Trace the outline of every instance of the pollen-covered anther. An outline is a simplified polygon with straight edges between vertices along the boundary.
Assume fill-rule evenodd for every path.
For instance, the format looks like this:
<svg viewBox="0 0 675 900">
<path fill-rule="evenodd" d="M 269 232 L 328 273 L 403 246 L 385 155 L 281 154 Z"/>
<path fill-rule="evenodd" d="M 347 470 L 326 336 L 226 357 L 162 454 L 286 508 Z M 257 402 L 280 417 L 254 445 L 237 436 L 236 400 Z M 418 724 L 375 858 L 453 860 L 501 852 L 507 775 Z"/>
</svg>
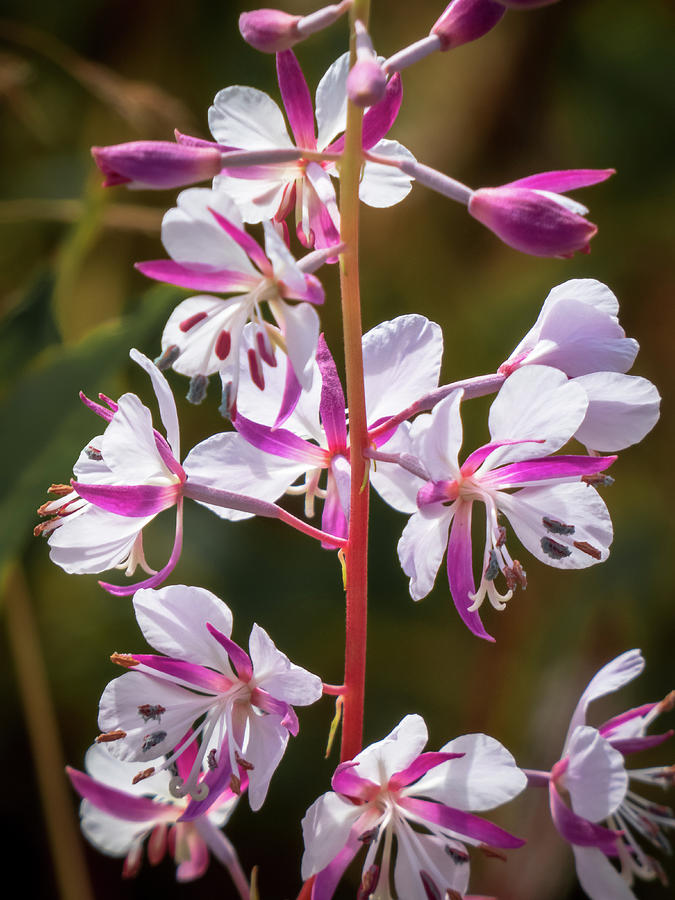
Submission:
<svg viewBox="0 0 675 900">
<path fill-rule="evenodd" d="M 230 777 L 229 784 L 230 789 L 234 794 L 239 795 L 241 792 L 241 781 L 239 777 L 233 773 L 232 773 Z"/>
<path fill-rule="evenodd" d="M 138 706 L 138 713 L 146 723 L 151 720 L 161 721 L 161 715 L 167 711 L 162 705 L 143 704 Z"/>
<path fill-rule="evenodd" d="M 359 837 L 359 841 L 365 845 L 369 845 L 378 837 L 380 830 L 380 826 L 378 825 L 368 830 L 363 832 Z"/>
<path fill-rule="evenodd" d="M 574 534 L 576 529 L 574 525 L 568 525 L 553 518 L 548 516 L 544 516 L 542 522 L 546 529 L 553 534 L 562 535 L 570 535 Z"/>
<path fill-rule="evenodd" d="M 497 534 L 496 547 L 501 547 L 506 543 L 507 532 L 505 526 L 497 526 Z"/>
<path fill-rule="evenodd" d="M 125 731 L 118 729 L 110 732 L 99 734 L 95 739 L 95 743 L 104 743 L 113 742 L 124 738 L 128 735 Z"/>
<path fill-rule="evenodd" d="M 126 668 L 130 668 L 139 664 L 132 654 L 114 652 L 110 657 L 111 661 L 116 664 Z"/>
<path fill-rule="evenodd" d="M 235 751 L 235 758 L 238 765 L 240 769 L 247 771 L 251 771 L 255 768 L 253 764 L 242 758 L 238 751 Z"/>
<path fill-rule="evenodd" d="M 215 748 L 210 750 L 207 756 L 207 764 L 209 769 L 213 771 L 217 768 L 216 752 Z"/>
<path fill-rule="evenodd" d="M 179 328 L 181 332 L 186 333 L 189 331 L 202 321 L 207 318 L 207 313 L 202 311 L 194 314 L 179 323 Z"/>
<path fill-rule="evenodd" d="M 187 401 L 194 405 L 198 405 L 202 403 L 206 395 L 208 384 L 208 378 L 204 375 L 198 374 L 191 377 L 188 392 L 186 396 Z"/>
<path fill-rule="evenodd" d="M 595 473 L 582 476 L 580 481 L 590 486 L 600 486 L 604 487 L 613 485 L 615 481 L 614 477 L 601 473 Z"/>
<path fill-rule="evenodd" d="M 488 564 L 485 571 L 485 579 L 489 581 L 494 581 L 500 571 L 499 562 L 499 558 L 497 553 L 494 549 L 490 551 Z"/>
<path fill-rule="evenodd" d="M 573 543 L 574 547 L 586 554 L 597 560 L 602 559 L 602 552 L 589 543 L 584 541 L 574 541 Z"/>
<path fill-rule="evenodd" d="M 159 731 L 144 735 L 141 747 L 141 752 L 147 753 L 167 738 L 167 734 L 165 731 L 159 730 Z"/>
<path fill-rule="evenodd" d="M 162 354 L 154 360 L 155 364 L 159 370 L 163 372 L 170 368 L 180 355 L 180 349 L 177 345 L 173 344 L 166 347 Z"/>
<path fill-rule="evenodd" d="M 545 553 L 553 559 L 558 560 L 565 558 L 571 555 L 571 549 L 547 536 L 541 537 L 541 547 L 544 553 Z"/>
<path fill-rule="evenodd" d="M 101 451 L 93 447 L 89 446 L 84 449 L 85 454 L 90 460 L 95 461 L 102 461 L 103 457 Z"/>
<path fill-rule="evenodd" d="M 379 880 L 380 872 L 380 867 L 377 865 L 372 865 L 363 875 L 357 894 L 357 900 L 367 900 L 375 889 Z"/>
<path fill-rule="evenodd" d="M 65 496 L 71 492 L 72 488 L 69 484 L 65 484 L 53 483 L 48 489 L 48 493 L 57 496 Z"/>
<path fill-rule="evenodd" d="M 512 566 L 504 568 L 503 572 L 506 580 L 508 590 L 513 591 L 519 586 L 524 590 L 527 588 L 527 578 L 526 573 L 521 564 L 518 560 L 513 560 Z"/>
<path fill-rule="evenodd" d="M 132 784 L 136 784 L 143 780 L 148 778 L 156 772 L 154 767 L 149 768 L 141 771 L 134 776 L 132 780 Z"/>
</svg>

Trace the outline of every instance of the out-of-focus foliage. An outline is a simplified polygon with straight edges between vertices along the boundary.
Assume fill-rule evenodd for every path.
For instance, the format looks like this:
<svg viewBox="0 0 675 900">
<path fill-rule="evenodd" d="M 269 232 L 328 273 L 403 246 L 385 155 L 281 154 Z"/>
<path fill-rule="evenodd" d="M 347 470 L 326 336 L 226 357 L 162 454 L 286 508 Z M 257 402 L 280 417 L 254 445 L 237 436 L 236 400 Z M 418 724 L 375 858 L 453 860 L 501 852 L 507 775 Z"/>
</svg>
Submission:
<svg viewBox="0 0 675 900">
<path fill-rule="evenodd" d="M 474 186 L 498 184 L 544 169 L 615 166 L 619 173 L 607 184 L 584 193 L 600 231 L 590 256 L 563 261 L 526 258 L 502 245 L 459 207 L 420 188 L 393 210 L 363 212 L 363 287 L 365 328 L 404 312 L 421 312 L 443 325 L 446 344 L 444 375 L 448 380 L 495 370 L 532 322 L 549 288 L 568 278 L 590 276 L 606 281 L 621 299 L 623 325 L 642 345 L 635 372 L 655 381 L 665 397 L 661 423 L 643 445 L 626 451 L 612 470 L 618 482 L 606 495 L 617 532 L 609 562 L 584 572 L 559 573 L 531 562 L 528 591 L 515 596 L 504 613 L 486 614 L 497 645 L 480 644 L 461 627 L 442 581 L 422 604 L 412 605 L 394 550 L 404 520 L 374 499 L 366 740 L 380 739 L 406 712 L 419 711 L 429 723 L 432 748 L 466 731 L 487 731 L 505 743 L 524 766 L 545 767 L 555 761 L 575 698 L 598 665 L 633 645 L 644 648 L 648 671 L 611 709 L 660 697 L 672 684 L 672 336 L 675 331 L 673 296 L 672 44 L 674 13 L 667 0 L 564 0 L 532 13 L 511 13 L 482 41 L 427 60 L 404 74 L 405 102 L 393 135 L 424 161 Z M 175 193 L 102 192 L 87 147 L 143 138 L 171 139 L 173 127 L 207 137 L 206 110 L 218 88 L 247 83 L 276 94 L 273 59 L 247 48 L 236 32 L 240 3 L 165 4 L 155 0 L 6 1 L 0 27 L 0 227 L 2 486 L 1 560 L 20 557 L 33 596 L 68 760 L 77 767 L 96 732 L 96 700 L 113 671 L 109 653 L 143 648 L 127 601 L 106 596 L 91 577 L 68 577 L 49 563 L 46 545 L 31 538 L 34 513 L 50 483 L 69 480 L 73 460 L 98 425 L 77 399 L 77 390 L 114 396 L 129 388 L 150 401 L 147 379 L 127 363 L 129 345 L 157 355 L 162 322 L 177 293 L 150 288 L 131 263 L 164 255 L 158 237 L 162 211 L 173 204 Z M 201 508 L 187 507 L 185 552 L 172 580 L 206 586 L 232 605 L 238 639 L 258 620 L 293 659 L 332 682 L 341 681 L 343 604 L 339 567 L 334 556 L 272 522 L 221 523 Z M 333 710 L 328 699 L 301 714 L 301 730 L 275 776 L 265 808 L 253 816 L 243 803 L 228 829 L 247 869 L 259 863 L 260 897 L 294 897 L 299 887 L 300 817 L 327 784 L 337 758 L 322 759 Z M 476 861 L 476 888 L 505 900 L 559 900 L 582 896 L 574 885 L 570 854 L 549 823 L 544 796 L 518 800 L 499 820 L 533 843 L 507 861 Z M 0 695 L 5 717 L 2 756 L 8 824 L 14 835 L 24 894 L 37 898 L 55 896 L 40 807 L 10 668 L 5 666 Z M 177 888 L 168 862 L 130 882 L 119 882 L 120 863 L 89 853 L 95 897 L 234 897 L 227 875 L 214 863 L 202 883 Z M 376 48 L 386 55 L 422 35 L 443 8 L 440 0 L 373 0 L 372 25 Z M 216 385 L 200 408 L 184 403 L 185 381 L 173 375 L 185 448 L 226 425 L 218 415 Z M 296 48 L 312 86 L 346 44 L 343 23 Z M 339 313 L 335 271 L 321 271 L 329 295 L 322 316 L 329 343 L 339 341 Z M 467 446 L 484 437 L 487 402 L 479 401 L 468 415 Z M 160 561 L 171 538 L 160 517 L 147 544 L 148 559 Z M 644 885 L 640 897 L 666 897 L 659 886 Z M 314 4 L 300 0 L 283 8 L 307 13 Z"/>
</svg>

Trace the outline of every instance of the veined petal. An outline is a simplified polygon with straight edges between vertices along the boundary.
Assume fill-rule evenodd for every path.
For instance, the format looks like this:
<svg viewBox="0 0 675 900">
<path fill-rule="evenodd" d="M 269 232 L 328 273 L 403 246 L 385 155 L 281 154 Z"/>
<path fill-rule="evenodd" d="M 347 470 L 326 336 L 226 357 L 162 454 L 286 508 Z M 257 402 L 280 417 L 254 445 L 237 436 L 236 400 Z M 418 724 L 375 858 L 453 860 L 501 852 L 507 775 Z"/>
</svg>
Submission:
<svg viewBox="0 0 675 900">
<path fill-rule="evenodd" d="M 287 185 L 292 184 L 300 174 L 297 166 L 277 165 L 276 166 L 258 167 L 259 176 L 253 179 L 251 170 L 235 169 L 225 170 L 215 178 L 213 183 L 214 189 L 226 194 L 236 202 L 245 221 L 249 223 L 257 223 L 274 217 L 281 204 Z"/>
<path fill-rule="evenodd" d="M 413 600 L 419 600 L 425 597 L 432 589 L 448 543 L 448 532 L 454 511 L 454 506 L 437 517 L 425 516 L 418 512 L 412 515 L 403 532 L 397 547 L 399 559 L 404 572 L 410 579 L 409 591 Z"/>
<path fill-rule="evenodd" d="M 408 766 L 400 772 L 394 774 L 389 781 L 390 790 L 398 790 L 420 780 L 426 773 L 451 760 L 459 758 L 464 754 L 460 753 L 439 752 L 423 752 Z M 416 783 L 409 793 L 418 793 Z"/>
<path fill-rule="evenodd" d="M 592 900 L 636 900 L 635 895 L 627 883 L 609 861 L 603 852 L 594 847 L 581 847 L 572 845 L 572 849 L 574 853 L 577 877 L 583 889 Z"/>
<path fill-rule="evenodd" d="M 563 776 L 565 786 L 569 792 L 571 804 L 574 811 L 578 815 L 592 822 L 602 821 L 614 813 L 624 799 L 628 786 L 628 776 L 623 755 L 601 736 L 597 729 L 584 725 L 576 728 L 571 737 L 565 752 L 570 762 Z"/>
<path fill-rule="evenodd" d="M 280 300 L 274 303 L 274 312 L 279 314 L 280 324 L 286 340 L 289 362 L 301 387 L 305 389 L 310 389 L 314 377 L 316 356 L 319 338 L 320 326 L 319 316 L 309 303 L 300 303 L 296 305 L 287 304 Z"/>
<path fill-rule="evenodd" d="M 454 518 L 448 544 L 447 567 L 450 590 L 453 600 L 462 620 L 475 635 L 490 641 L 495 641 L 485 630 L 478 612 L 468 609 L 474 603 L 470 595 L 476 593 L 473 571 L 471 534 L 472 502 L 456 501 Z"/>
<path fill-rule="evenodd" d="M 265 630 L 254 623 L 249 640 L 249 650 L 253 666 L 256 683 L 274 697 L 293 705 L 310 705 L 322 697 L 322 686 L 321 679 L 301 667 L 294 664 L 278 649 Z"/>
<path fill-rule="evenodd" d="M 254 812 L 261 808 L 267 794 L 271 778 L 280 762 L 285 750 L 289 737 L 289 732 L 280 722 L 280 716 L 272 714 L 264 716 L 249 715 L 249 738 L 244 751 L 244 757 L 253 767 L 249 773 L 249 803 Z"/>
<path fill-rule="evenodd" d="M 412 178 L 404 173 L 396 166 L 386 165 L 367 160 L 364 166 L 363 174 L 359 188 L 359 196 L 361 201 L 374 208 L 385 208 L 390 207 L 402 201 L 408 194 L 412 187 Z M 389 140 L 380 140 L 373 149 L 374 153 L 398 163 L 415 163 L 415 158 L 411 152 L 397 141 Z"/>
<path fill-rule="evenodd" d="M 125 484 L 144 484 L 167 485 L 175 482 L 175 477 L 166 466 L 157 448 L 151 414 L 135 394 L 125 394 L 118 400 L 118 407 L 103 435 L 100 450 L 107 465 L 117 480 Z"/>
<path fill-rule="evenodd" d="M 411 431 L 413 451 L 425 465 L 434 481 L 455 480 L 460 477 L 460 469 L 458 461 L 458 455 L 462 444 L 463 434 L 460 407 L 464 391 L 458 390 L 453 392 L 436 405 L 430 417 L 417 416 Z"/>
<path fill-rule="evenodd" d="M 345 53 L 336 60 L 328 69 L 319 82 L 316 93 L 316 118 L 318 126 L 317 146 L 321 150 L 326 148 L 336 135 L 344 131 L 346 126 L 347 96 L 346 84 L 349 71 L 349 53 Z"/>
<path fill-rule="evenodd" d="M 304 149 L 315 150 L 317 145 L 314 130 L 314 113 L 310 93 L 305 79 L 296 57 L 292 50 L 286 50 L 276 54 L 276 64 L 279 87 L 286 112 L 297 146 Z"/>
<path fill-rule="evenodd" d="M 289 147 L 293 146 L 287 132 L 283 116 L 277 104 L 264 92 L 246 86 L 231 86 L 218 92 L 208 114 L 209 127 L 217 141 L 228 146 L 249 150 L 260 150 Z"/>
<path fill-rule="evenodd" d="M 126 560 L 144 526 L 150 522 L 154 516 L 139 518 L 116 516 L 98 508 L 89 505 L 79 513 L 64 518 L 61 525 L 53 530 L 49 537 L 50 559 L 70 574 L 96 574 L 116 566 Z"/>
</svg>

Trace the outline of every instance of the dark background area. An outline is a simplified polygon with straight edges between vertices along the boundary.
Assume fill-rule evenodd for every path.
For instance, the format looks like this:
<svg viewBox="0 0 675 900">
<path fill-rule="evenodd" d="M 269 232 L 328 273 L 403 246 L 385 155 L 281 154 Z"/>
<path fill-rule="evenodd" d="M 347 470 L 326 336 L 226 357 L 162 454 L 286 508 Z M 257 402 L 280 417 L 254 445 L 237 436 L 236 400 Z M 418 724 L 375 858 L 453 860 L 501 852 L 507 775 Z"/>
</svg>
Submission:
<svg viewBox="0 0 675 900">
<path fill-rule="evenodd" d="M 402 204 L 388 211 L 364 208 L 362 240 L 364 327 L 413 310 L 440 322 L 445 334 L 444 380 L 493 372 L 532 324 L 549 289 L 571 277 L 595 277 L 607 283 L 620 298 L 622 325 L 642 346 L 634 372 L 654 380 L 664 396 L 661 422 L 642 445 L 624 451 L 612 471 L 617 483 L 605 493 L 616 531 L 608 562 L 581 572 L 558 572 L 529 559 L 527 591 L 516 594 L 505 612 L 486 611 L 484 619 L 497 644 L 482 644 L 461 627 L 441 572 L 433 594 L 413 605 L 394 550 L 405 520 L 373 498 L 369 651 L 365 740 L 380 740 L 409 711 L 425 716 L 433 750 L 457 734 L 483 730 L 505 743 L 524 767 L 545 768 L 556 762 L 575 700 L 597 667 L 633 645 L 643 648 L 649 666 L 640 680 L 593 711 L 600 718 L 664 695 L 673 685 L 673 285 L 673 9 L 665 0 L 564 0 L 537 12 L 511 13 L 482 41 L 427 60 L 404 74 L 405 103 L 392 133 L 420 159 L 475 187 L 500 184 L 545 169 L 613 166 L 619 173 L 606 184 L 578 193 L 600 229 L 590 255 L 562 261 L 524 257 L 504 245 L 454 204 L 417 186 Z M 129 388 L 150 402 L 149 381 L 127 361 L 130 345 L 156 357 L 163 323 L 182 291 L 150 287 L 131 263 L 163 256 L 158 228 L 176 193 L 103 191 L 88 146 L 148 138 L 171 140 L 173 127 L 207 138 L 206 111 L 218 89 L 237 82 L 259 87 L 278 99 L 273 59 L 247 47 L 236 32 L 240 3 L 105 2 L 5 0 L 0 25 L 0 308 L 0 420 L 3 429 L 0 552 L 7 598 L 20 589 L 34 610 L 67 761 L 78 768 L 96 731 L 96 705 L 104 685 L 119 672 L 107 660 L 111 652 L 143 649 L 128 601 L 105 595 L 93 577 L 68 576 L 49 562 L 47 546 L 30 535 L 48 484 L 67 480 L 78 452 L 99 427 L 77 399 L 78 390 L 115 397 Z M 195 505 L 187 505 L 184 553 L 171 581 L 209 587 L 233 608 L 235 640 L 245 644 L 252 622 L 260 622 L 289 657 L 333 683 L 342 680 L 344 598 L 337 562 L 312 542 L 271 522 L 222 523 Z M 338 757 L 323 758 L 333 707 L 329 698 L 300 713 L 301 732 L 288 748 L 261 813 L 242 803 L 227 829 L 247 870 L 259 864 L 261 900 L 295 897 L 300 886 L 301 816 L 327 786 Z M 530 792 L 493 817 L 531 842 L 506 862 L 475 857 L 473 890 L 505 900 L 569 900 L 583 896 L 575 885 L 571 852 L 551 826 L 544 794 Z M 13 858 L 26 897 L 58 896 L 9 644 L 2 678 L 4 802 Z M 178 887 L 169 861 L 129 882 L 120 881 L 121 863 L 86 849 L 95 898 L 236 896 L 226 874 L 214 861 L 202 882 Z M 423 35 L 444 6 L 431 0 L 374 2 L 371 14 L 377 51 L 386 56 Z M 173 373 L 184 451 L 222 426 L 216 385 L 200 408 L 183 400 L 187 384 Z M 345 50 L 346 28 L 342 23 L 296 48 L 312 91 L 330 62 Z M 337 271 L 320 272 L 328 293 L 322 320 L 331 347 L 339 347 Z M 149 528 L 146 549 L 150 562 L 165 560 L 173 533 L 170 513 Z M 466 447 L 484 442 L 488 400 L 468 406 Z M 638 885 L 639 897 L 667 896 L 660 886 Z M 667 745 L 638 764 L 673 760 Z M 56 752 L 45 730 L 38 754 Z M 345 882 L 338 897 L 355 896 L 355 882 Z M 298 0 L 289 11 L 309 12 L 312 4 Z"/>
</svg>

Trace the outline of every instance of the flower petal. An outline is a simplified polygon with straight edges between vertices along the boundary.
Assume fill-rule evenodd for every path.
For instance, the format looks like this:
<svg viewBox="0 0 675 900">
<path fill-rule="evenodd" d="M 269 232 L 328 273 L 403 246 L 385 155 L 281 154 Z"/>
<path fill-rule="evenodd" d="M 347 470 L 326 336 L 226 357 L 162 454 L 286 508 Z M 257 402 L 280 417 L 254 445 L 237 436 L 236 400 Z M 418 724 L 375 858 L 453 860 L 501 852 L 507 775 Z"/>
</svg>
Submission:
<svg viewBox="0 0 675 900">
<path fill-rule="evenodd" d="M 229 147 L 250 150 L 260 150 L 289 147 L 293 146 L 288 134 L 282 113 L 277 104 L 264 92 L 248 87 L 236 85 L 226 88 L 218 92 L 208 114 L 209 128 L 218 142 Z"/>
<path fill-rule="evenodd" d="M 286 50 L 276 54 L 276 63 L 279 86 L 284 106 L 297 146 L 309 150 L 315 150 L 317 145 L 314 130 L 314 114 L 311 98 L 307 84 L 297 59 L 292 50 Z"/>
<path fill-rule="evenodd" d="M 449 510 L 437 517 L 425 516 L 418 512 L 412 515 L 406 526 L 398 543 L 397 549 L 400 562 L 404 572 L 410 579 L 409 589 L 412 600 L 419 600 L 425 597 L 432 589 L 448 543 L 448 533 L 454 510 Z"/>
<path fill-rule="evenodd" d="M 324 150 L 336 135 L 344 131 L 346 126 L 347 94 L 346 84 L 349 71 L 349 53 L 345 53 L 336 60 L 328 69 L 319 82 L 316 93 L 316 118 L 318 127 L 317 147 Z"/>
<path fill-rule="evenodd" d="M 600 372 L 575 379 L 575 383 L 580 384 L 588 394 L 589 404 L 585 418 L 575 437 L 588 447 L 601 452 L 620 450 L 639 442 L 655 425 L 659 417 L 660 395 L 655 386 L 645 378 L 625 375 L 612 372 Z"/>
<path fill-rule="evenodd" d="M 154 363 L 137 350 L 132 348 L 129 354 L 132 360 L 142 367 L 151 378 L 154 392 L 158 402 L 160 417 L 165 430 L 168 443 L 176 460 L 180 461 L 180 449 L 179 426 L 175 401 L 170 387 L 166 379 Z"/>
<path fill-rule="evenodd" d="M 256 683 L 274 697 L 290 704 L 304 706 L 316 702 L 322 695 L 322 686 L 321 679 L 299 666 L 292 663 L 285 654 L 278 649 L 265 630 L 254 623 L 249 640 L 249 650 L 253 666 Z"/>
<path fill-rule="evenodd" d="M 591 900 L 636 900 L 636 896 L 627 883 L 609 861 L 604 853 L 594 847 L 583 847 L 573 846 L 577 876 L 583 889 Z"/>
<path fill-rule="evenodd" d="M 448 544 L 447 567 L 450 590 L 453 600 L 462 620 L 475 635 L 489 641 L 495 641 L 486 631 L 477 611 L 469 611 L 474 602 L 470 595 L 476 593 L 473 571 L 471 534 L 472 502 L 457 501 L 454 505 L 455 512 Z"/>
<path fill-rule="evenodd" d="M 428 733 L 426 725 L 422 717 L 416 714 L 405 716 L 392 732 L 383 739 L 367 747 L 353 759 L 358 765 L 354 771 L 360 778 L 369 780 L 382 786 L 386 785 L 391 777 L 407 768 L 421 753 L 428 740 Z"/>
<path fill-rule="evenodd" d="M 399 806 L 410 816 L 423 823 L 432 823 L 474 841 L 492 846 L 510 849 L 514 849 L 523 846 L 525 841 L 511 834 L 498 826 L 477 816 L 441 804 L 409 797 L 402 797 L 399 802 Z"/>
<path fill-rule="evenodd" d="M 614 813 L 624 799 L 628 786 L 628 776 L 623 755 L 606 741 L 596 729 L 589 726 L 579 726 L 574 731 L 566 748 L 566 756 L 570 760 L 564 775 L 564 783 L 570 795 L 571 806 L 576 814 L 592 822 L 602 821 Z"/>
<path fill-rule="evenodd" d="M 402 201 L 408 194 L 412 187 L 412 178 L 404 173 L 395 165 L 386 165 L 367 160 L 365 164 L 359 188 L 359 198 L 368 205 L 375 208 L 385 208 L 390 207 Z M 414 163 L 416 159 L 411 152 L 397 141 L 387 140 L 382 140 L 373 148 L 373 152 L 398 164 L 405 162 Z"/>
</svg>

